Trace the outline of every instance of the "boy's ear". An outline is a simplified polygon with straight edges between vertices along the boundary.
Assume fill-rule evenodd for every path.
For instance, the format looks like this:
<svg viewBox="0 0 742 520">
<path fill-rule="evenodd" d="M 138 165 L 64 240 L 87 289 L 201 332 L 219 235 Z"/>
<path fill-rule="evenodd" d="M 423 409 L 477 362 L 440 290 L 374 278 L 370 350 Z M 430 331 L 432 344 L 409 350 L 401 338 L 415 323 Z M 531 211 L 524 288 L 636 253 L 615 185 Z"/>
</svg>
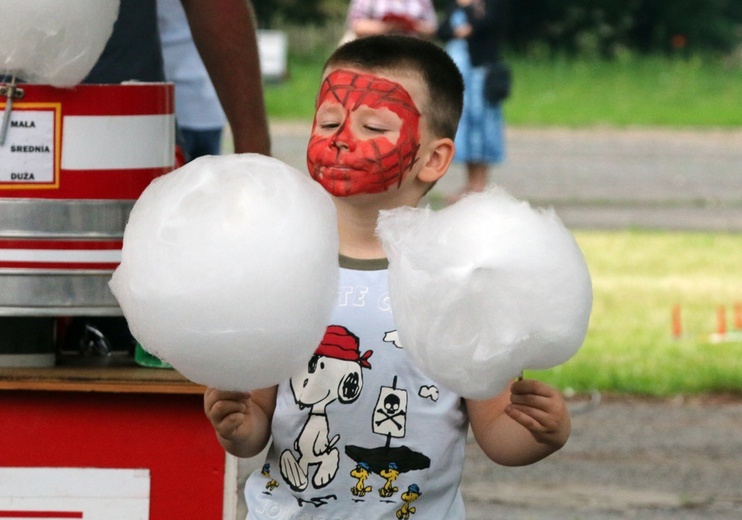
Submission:
<svg viewBox="0 0 742 520">
<path fill-rule="evenodd" d="M 430 151 L 424 163 L 417 176 L 419 180 L 429 183 L 435 182 L 441 178 L 447 171 L 453 159 L 455 152 L 455 146 L 453 140 L 449 138 L 440 138 L 431 143 L 429 149 Z"/>
</svg>

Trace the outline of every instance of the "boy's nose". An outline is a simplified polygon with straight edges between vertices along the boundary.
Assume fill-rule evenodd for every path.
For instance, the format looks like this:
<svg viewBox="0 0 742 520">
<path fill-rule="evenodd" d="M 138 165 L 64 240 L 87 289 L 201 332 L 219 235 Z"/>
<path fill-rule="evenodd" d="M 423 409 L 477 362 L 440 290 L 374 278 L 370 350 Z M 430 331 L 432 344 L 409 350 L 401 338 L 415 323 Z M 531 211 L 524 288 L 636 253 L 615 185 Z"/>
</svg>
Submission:
<svg viewBox="0 0 742 520">
<path fill-rule="evenodd" d="M 350 130 L 346 124 L 342 124 L 338 129 L 334 136 L 332 140 L 333 145 L 339 149 L 344 148 L 351 152 L 353 152 L 356 148 L 356 141 Z"/>
</svg>

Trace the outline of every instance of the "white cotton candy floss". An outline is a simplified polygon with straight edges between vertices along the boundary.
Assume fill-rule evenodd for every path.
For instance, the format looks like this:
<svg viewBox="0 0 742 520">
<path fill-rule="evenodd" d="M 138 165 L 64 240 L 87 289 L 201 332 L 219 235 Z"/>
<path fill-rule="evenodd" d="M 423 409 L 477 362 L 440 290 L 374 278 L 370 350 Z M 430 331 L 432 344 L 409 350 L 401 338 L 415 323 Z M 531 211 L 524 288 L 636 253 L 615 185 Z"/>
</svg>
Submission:
<svg viewBox="0 0 742 520">
<path fill-rule="evenodd" d="M 565 362 L 579 349 L 586 335 L 592 303 L 592 286 L 584 258 L 574 239 L 553 211 L 535 210 L 499 189 L 493 189 L 484 193 L 471 195 L 442 210 L 402 208 L 380 214 L 377 230 L 389 259 L 390 298 L 401 344 L 421 370 L 434 380 L 468 398 L 483 399 L 499 394 L 523 369 L 545 369 Z"/>
<path fill-rule="evenodd" d="M 88 74 L 100 56 L 112 32 L 114 23 L 117 18 L 120 0 L 2 0 L 2 30 L 0 34 L 0 69 L 7 74 L 14 74 L 26 82 L 52 85 L 58 87 L 71 87 L 81 82 Z"/>
<path fill-rule="evenodd" d="M 328 194 L 307 176 L 278 160 L 256 154 L 201 157 L 151 183 L 136 202 L 125 229 L 122 261 L 109 284 L 121 307 L 135 338 L 149 351 L 164 360 L 192 381 L 219 389 L 245 391 L 272 386 L 284 380 L 303 367 L 321 341 L 337 296 L 339 270 L 336 210 Z"/>
</svg>

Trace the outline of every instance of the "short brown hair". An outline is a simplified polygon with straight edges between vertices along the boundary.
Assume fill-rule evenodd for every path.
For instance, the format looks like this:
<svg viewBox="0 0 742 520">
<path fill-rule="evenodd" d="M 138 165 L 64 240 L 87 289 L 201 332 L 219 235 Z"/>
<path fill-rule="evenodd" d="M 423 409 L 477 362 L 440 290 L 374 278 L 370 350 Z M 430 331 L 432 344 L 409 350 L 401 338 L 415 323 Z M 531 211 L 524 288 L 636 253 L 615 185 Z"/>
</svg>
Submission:
<svg viewBox="0 0 742 520">
<path fill-rule="evenodd" d="M 445 51 L 434 43 L 417 37 L 393 35 L 380 35 L 359 38 L 343 45 L 336 49 L 326 62 L 323 68 L 349 66 L 374 71 L 418 74 L 426 87 L 427 93 L 426 105 L 420 109 L 428 119 L 431 132 L 437 137 L 447 137 L 454 139 L 462 111 L 464 84 L 460 71 Z"/>
</svg>

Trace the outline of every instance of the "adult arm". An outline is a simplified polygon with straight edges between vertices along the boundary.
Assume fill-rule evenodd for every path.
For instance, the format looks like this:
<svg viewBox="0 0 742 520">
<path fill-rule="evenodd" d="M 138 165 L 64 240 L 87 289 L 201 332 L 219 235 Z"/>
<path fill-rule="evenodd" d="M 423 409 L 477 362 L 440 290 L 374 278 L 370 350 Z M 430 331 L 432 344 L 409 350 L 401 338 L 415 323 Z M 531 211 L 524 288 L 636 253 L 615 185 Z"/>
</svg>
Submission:
<svg viewBox="0 0 742 520">
<path fill-rule="evenodd" d="M 255 152 L 270 155 L 270 140 L 261 79 L 255 20 L 251 2 L 247 0 L 220 0 L 217 4 L 211 0 L 181 0 L 189 22 L 193 39 L 216 90 L 232 131 L 235 153 Z"/>
<path fill-rule="evenodd" d="M 457 0 L 448 0 L 443 18 L 437 28 L 436 37 L 445 42 L 455 38 L 465 38 L 469 34 L 462 34 L 460 27 L 457 33 L 451 25 L 451 16 L 457 9 L 462 7 Z M 467 24 L 469 33 L 471 31 L 471 27 Z"/>
<path fill-rule="evenodd" d="M 499 5 L 499 0 L 483 0 L 481 3 L 469 2 L 463 8 L 472 29 L 471 34 L 475 35 L 482 32 L 490 32 L 498 29 L 496 23 L 499 17 L 503 15 L 498 7 Z"/>
</svg>

